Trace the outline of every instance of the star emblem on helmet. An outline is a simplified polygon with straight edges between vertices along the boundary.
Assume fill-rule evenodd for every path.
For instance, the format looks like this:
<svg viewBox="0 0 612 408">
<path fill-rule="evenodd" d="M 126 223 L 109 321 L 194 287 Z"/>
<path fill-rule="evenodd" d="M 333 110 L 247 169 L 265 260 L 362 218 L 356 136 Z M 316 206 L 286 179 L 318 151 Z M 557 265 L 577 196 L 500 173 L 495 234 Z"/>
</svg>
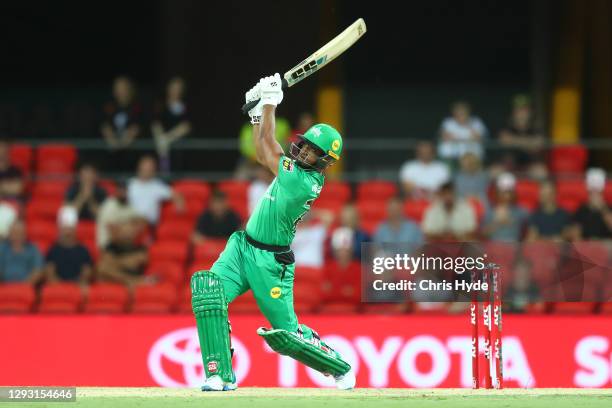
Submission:
<svg viewBox="0 0 612 408">
<path fill-rule="evenodd" d="M 321 130 L 319 128 L 315 127 L 313 127 L 312 130 L 313 134 L 318 137 L 319 136 L 321 135 Z"/>
</svg>

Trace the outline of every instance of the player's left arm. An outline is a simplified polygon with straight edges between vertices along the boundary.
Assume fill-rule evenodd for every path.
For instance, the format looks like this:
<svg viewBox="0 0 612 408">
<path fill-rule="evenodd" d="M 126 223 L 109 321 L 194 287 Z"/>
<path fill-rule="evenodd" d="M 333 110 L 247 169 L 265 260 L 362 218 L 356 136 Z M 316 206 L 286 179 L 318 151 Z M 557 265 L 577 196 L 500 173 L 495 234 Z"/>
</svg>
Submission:
<svg viewBox="0 0 612 408">
<path fill-rule="evenodd" d="M 255 98 L 260 99 L 259 104 L 248 113 L 251 118 L 251 122 L 254 126 L 253 133 L 257 161 L 269 169 L 276 176 L 278 173 L 278 169 L 280 157 L 284 154 L 282 147 L 275 138 L 275 112 L 276 106 L 283 100 L 283 93 L 281 87 L 281 80 L 278 73 L 273 76 L 265 77 L 253 88 L 247 93 L 246 98 L 247 102 L 251 99 Z"/>
</svg>

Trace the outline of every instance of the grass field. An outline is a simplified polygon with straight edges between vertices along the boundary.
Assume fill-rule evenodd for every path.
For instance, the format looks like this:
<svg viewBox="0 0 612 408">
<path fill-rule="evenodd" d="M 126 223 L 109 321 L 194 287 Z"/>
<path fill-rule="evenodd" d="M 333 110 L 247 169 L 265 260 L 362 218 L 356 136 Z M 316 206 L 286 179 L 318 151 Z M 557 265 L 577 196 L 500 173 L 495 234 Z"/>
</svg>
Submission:
<svg viewBox="0 0 612 408">
<path fill-rule="evenodd" d="M 337 408 L 362 407 L 405 407 L 410 408 L 427 407 L 504 408 L 525 407 L 549 408 L 612 407 L 612 389 L 516 389 L 494 390 L 445 389 L 426 390 L 406 389 L 359 389 L 343 392 L 331 389 L 242 388 L 234 392 L 204 393 L 194 389 L 134 388 L 77 388 L 77 402 L 65 403 L 0 403 L 0 406 L 24 407 L 28 406 L 41 408 L 47 406 L 52 408 L 69 407 L 110 407 L 114 408 L 131 407 L 143 408 L 214 407 L 232 408 L 237 407 L 255 408 L 277 406 L 292 408 L 316 408 L 320 407 Z"/>
</svg>

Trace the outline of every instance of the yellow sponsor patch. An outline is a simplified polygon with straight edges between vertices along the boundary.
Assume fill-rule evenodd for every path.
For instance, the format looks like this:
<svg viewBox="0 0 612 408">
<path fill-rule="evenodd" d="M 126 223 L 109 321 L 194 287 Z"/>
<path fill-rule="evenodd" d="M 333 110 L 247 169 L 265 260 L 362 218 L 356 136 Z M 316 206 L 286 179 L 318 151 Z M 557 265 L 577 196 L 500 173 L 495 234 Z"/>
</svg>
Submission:
<svg viewBox="0 0 612 408">
<path fill-rule="evenodd" d="M 333 151 L 337 151 L 339 149 L 340 145 L 340 141 L 337 139 L 336 139 L 332 142 L 332 146 L 331 146 Z"/>
<path fill-rule="evenodd" d="M 287 158 L 284 158 L 282 162 L 282 166 L 284 170 L 289 172 L 293 171 L 293 165 L 294 167 L 293 161 Z"/>
<path fill-rule="evenodd" d="M 270 291 L 270 296 L 274 299 L 276 299 L 280 297 L 281 295 L 281 288 L 279 287 L 273 287 Z"/>
</svg>

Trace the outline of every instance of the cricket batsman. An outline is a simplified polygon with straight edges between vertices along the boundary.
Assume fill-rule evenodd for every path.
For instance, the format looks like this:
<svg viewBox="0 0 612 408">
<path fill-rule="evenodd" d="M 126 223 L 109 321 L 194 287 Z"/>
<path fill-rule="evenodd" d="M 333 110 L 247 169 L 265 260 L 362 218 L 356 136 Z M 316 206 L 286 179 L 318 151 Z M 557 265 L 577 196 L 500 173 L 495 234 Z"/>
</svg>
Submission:
<svg viewBox="0 0 612 408">
<path fill-rule="evenodd" d="M 246 93 L 246 103 L 260 99 L 258 104 L 248 112 L 253 126 L 253 136 L 258 162 L 272 171 L 276 177 L 258 203 L 247 223 L 246 228 L 231 235 L 224 250 L 209 271 L 198 271 L 191 277 L 192 305 L 196 320 L 205 376 L 203 391 L 229 391 L 237 388 L 235 375 L 232 368 L 232 354 L 228 316 L 228 306 L 234 299 L 251 289 L 259 307 L 272 328 L 260 328 L 256 331 L 274 351 L 293 358 L 320 372 L 335 377 L 337 389 L 353 389 L 356 380 L 350 365 L 334 350 L 322 341 L 314 330 L 298 322 L 293 305 L 294 255 L 290 248 L 297 225 L 319 195 L 324 185 L 324 171 L 339 159 L 342 151 L 342 137 L 334 128 L 326 124 L 316 124 L 291 145 L 288 157 L 275 139 L 275 109 L 283 99 L 280 74 L 263 78 Z"/>
</svg>

